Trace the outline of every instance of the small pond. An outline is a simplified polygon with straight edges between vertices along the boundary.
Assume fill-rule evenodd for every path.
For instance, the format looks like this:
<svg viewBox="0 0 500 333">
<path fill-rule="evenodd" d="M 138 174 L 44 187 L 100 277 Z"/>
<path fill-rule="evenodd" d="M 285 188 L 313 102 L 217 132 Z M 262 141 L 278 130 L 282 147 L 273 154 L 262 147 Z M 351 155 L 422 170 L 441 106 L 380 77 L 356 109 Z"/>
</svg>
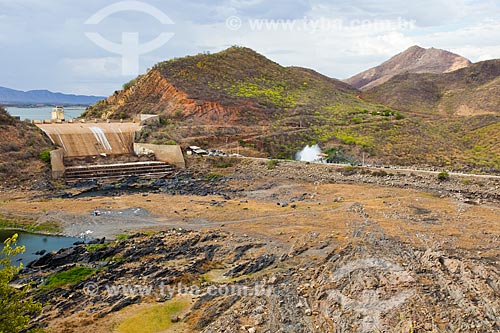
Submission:
<svg viewBox="0 0 500 333">
<path fill-rule="evenodd" d="M 3 247 L 3 242 L 14 234 L 16 233 L 19 235 L 17 243 L 19 245 L 23 245 L 27 248 L 24 253 L 18 255 L 13 259 L 13 263 L 17 264 L 21 260 L 25 266 L 30 262 L 42 256 L 34 253 L 45 250 L 47 252 L 56 251 L 62 248 L 72 247 L 74 242 L 82 241 L 81 238 L 58 236 L 51 236 L 29 233 L 23 231 L 7 230 L 0 230 L 0 246 Z"/>
</svg>

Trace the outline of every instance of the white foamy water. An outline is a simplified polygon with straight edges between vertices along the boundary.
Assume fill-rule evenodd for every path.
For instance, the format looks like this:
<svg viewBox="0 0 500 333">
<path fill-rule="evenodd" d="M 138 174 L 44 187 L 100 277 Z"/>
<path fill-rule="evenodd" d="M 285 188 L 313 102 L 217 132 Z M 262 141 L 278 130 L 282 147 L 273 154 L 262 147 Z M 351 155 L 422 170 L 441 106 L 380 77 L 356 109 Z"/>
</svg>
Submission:
<svg viewBox="0 0 500 333">
<path fill-rule="evenodd" d="M 309 146 L 309 145 L 303 148 L 301 151 L 297 152 L 295 159 L 301 161 L 305 161 L 312 162 L 318 160 L 319 158 L 318 154 L 321 154 L 321 150 L 319 146 L 316 144 L 317 145 Z"/>
<path fill-rule="evenodd" d="M 103 145 L 106 150 L 112 151 L 112 148 L 105 134 L 102 129 L 96 126 L 91 126 L 93 127 L 89 127 L 89 128 L 93 133 L 97 141 Z"/>
</svg>

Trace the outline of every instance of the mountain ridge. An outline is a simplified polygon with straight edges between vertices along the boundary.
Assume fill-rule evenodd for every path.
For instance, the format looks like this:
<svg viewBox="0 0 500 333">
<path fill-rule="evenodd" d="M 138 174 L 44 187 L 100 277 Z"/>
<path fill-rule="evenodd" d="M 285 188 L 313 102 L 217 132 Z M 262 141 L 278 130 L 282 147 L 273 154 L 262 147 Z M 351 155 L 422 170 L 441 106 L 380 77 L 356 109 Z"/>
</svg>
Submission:
<svg viewBox="0 0 500 333">
<path fill-rule="evenodd" d="M 0 86 L 0 104 L 7 105 L 17 106 L 38 104 L 39 105 L 62 105 L 66 106 L 71 105 L 90 105 L 95 103 L 100 100 L 106 98 L 101 96 L 92 96 L 86 95 L 66 94 L 57 92 L 53 92 L 44 89 L 36 90 L 23 91 Z"/>
<path fill-rule="evenodd" d="M 339 80 L 328 77 L 309 69 L 294 67 L 284 67 L 246 47 L 232 47 L 216 54 L 203 54 L 165 61 L 157 64 L 147 73 L 124 85 L 125 89 L 88 108 L 83 115 L 88 118 L 132 118 L 141 113 L 159 114 L 163 121 L 164 127 L 144 132 L 144 141 L 164 142 L 175 141 L 179 143 L 219 147 L 244 140 L 247 145 L 272 156 L 290 158 L 304 145 L 318 141 L 318 137 L 327 138 L 341 134 L 331 129 L 318 129 L 335 123 L 340 126 L 371 121 L 377 122 L 396 116 L 395 112 L 383 106 L 364 101 L 358 98 L 358 90 Z"/>
<path fill-rule="evenodd" d="M 469 66 L 471 61 L 461 56 L 448 51 L 434 48 L 430 48 L 426 49 L 419 46 L 415 45 L 396 55 L 379 65 L 352 76 L 343 81 L 361 90 L 368 90 L 377 86 L 387 81 L 396 75 L 406 73 L 445 73 Z"/>
<path fill-rule="evenodd" d="M 175 142 L 183 146 L 194 145 L 209 148 L 237 151 L 247 156 L 293 159 L 296 153 L 307 145 L 319 144 L 323 150 L 336 152 L 336 156 L 343 156 L 343 162 L 357 163 L 363 159 L 372 164 L 401 165 L 416 165 L 422 167 L 456 168 L 469 171 L 473 168 L 487 172 L 500 169 L 500 157 L 494 144 L 499 135 L 495 132 L 500 124 L 500 116 L 492 113 L 460 111 L 467 118 L 467 122 L 455 112 L 442 112 L 435 109 L 435 102 L 443 92 L 440 81 L 433 82 L 440 75 L 445 75 L 457 95 L 472 82 L 478 90 L 472 97 L 485 99 L 480 104 L 496 104 L 495 95 L 488 94 L 488 89 L 497 87 L 490 79 L 497 71 L 487 63 L 465 68 L 445 74 L 422 74 L 403 73 L 395 78 L 414 75 L 425 75 L 429 80 L 408 89 L 419 94 L 409 96 L 415 100 L 415 106 L 406 107 L 409 99 L 405 92 L 398 98 L 391 99 L 391 86 L 387 89 L 389 98 L 385 100 L 371 91 L 363 92 L 341 81 L 328 77 L 309 69 L 294 67 L 284 67 L 247 48 L 233 47 L 215 54 L 201 54 L 165 61 L 157 64 L 149 71 L 124 85 L 124 89 L 88 108 L 83 115 L 88 119 L 109 119 L 132 118 L 141 113 L 151 113 L 160 115 L 160 124 L 145 126 L 138 141 L 161 144 Z M 493 147 L 491 153 L 484 147 Z"/>
<path fill-rule="evenodd" d="M 491 97 L 500 94 L 500 59 L 493 59 L 472 64 L 466 67 L 450 72 L 441 74 L 429 73 L 407 73 L 396 75 L 386 82 L 367 91 L 362 95 L 368 99 L 405 111 L 424 113 L 438 113 L 462 116 L 469 116 L 489 114 L 500 114 L 500 99 Z"/>
</svg>

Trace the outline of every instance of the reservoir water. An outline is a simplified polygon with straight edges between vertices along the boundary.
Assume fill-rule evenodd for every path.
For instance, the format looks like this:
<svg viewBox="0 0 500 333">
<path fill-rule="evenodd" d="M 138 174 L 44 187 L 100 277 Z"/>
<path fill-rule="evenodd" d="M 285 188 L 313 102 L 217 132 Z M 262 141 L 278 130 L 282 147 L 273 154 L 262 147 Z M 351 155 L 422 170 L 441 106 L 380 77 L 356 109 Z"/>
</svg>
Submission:
<svg viewBox="0 0 500 333">
<path fill-rule="evenodd" d="M 13 264 L 17 264 L 20 260 L 25 267 L 30 262 L 40 257 L 40 255 L 35 255 L 36 252 L 45 250 L 46 252 L 56 251 L 62 248 L 72 247 L 76 241 L 82 241 L 82 239 L 73 237 L 51 236 L 29 233 L 21 231 L 7 230 L 0 230 L 0 249 L 4 246 L 3 242 L 8 238 L 17 233 L 18 237 L 17 245 L 24 245 L 26 248 L 25 252 L 16 256 L 12 261 Z"/>
<path fill-rule="evenodd" d="M 47 120 L 51 119 L 51 114 L 53 107 L 35 107 L 31 108 L 23 107 L 8 107 L 6 108 L 10 115 L 15 116 L 19 116 L 23 120 Z M 82 107 L 68 107 L 64 109 L 65 117 L 67 120 L 76 118 L 80 116 L 86 109 Z"/>
</svg>

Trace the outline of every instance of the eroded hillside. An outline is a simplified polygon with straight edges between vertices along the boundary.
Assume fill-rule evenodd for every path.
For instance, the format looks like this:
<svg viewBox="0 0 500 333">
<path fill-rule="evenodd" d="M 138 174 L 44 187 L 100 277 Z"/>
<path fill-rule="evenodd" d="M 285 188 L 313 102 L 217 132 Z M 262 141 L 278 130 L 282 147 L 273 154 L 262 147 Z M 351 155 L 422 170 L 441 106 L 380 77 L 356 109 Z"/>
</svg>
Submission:
<svg viewBox="0 0 500 333">
<path fill-rule="evenodd" d="M 234 47 L 215 54 L 202 54 L 171 60 L 157 64 L 147 73 L 126 84 L 124 89 L 88 109 L 84 116 L 91 118 L 131 118 L 141 113 L 160 114 L 160 123 L 147 126 L 141 133 L 140 141 L 158 143 L 179 143 L 242 153 L 248 156 L 283 158 L 294 158 L 295 153 L 307 145 L 317 143 L 325 150 L 341 151 L 343 162 L 367 162 L 371 164 L 415 165 L 429 167 L 495 172 L 500 169 L 500 158 L 494 149 L 488 150 L 498 136 L 492 129 L 499 121 L 497 92 L 498 88 L 498 60 L 487 61 L 454 71 L 458 56 L 446 54 L 446 68 L 437 66 L 437 72 L 452 71 L 446 74 L 401 74 L 364 94 L 343 82 L 326 77 L 309 69 L 282 66 L 247 48 Z M 424 70 L 435 52 L 426 50 L 425 54 L 420 56 L 419 70 Z"/>
<path fill-rule="evenodd" d="M 8 187 L 12 188 L 21 185 L 25 185 L 29 187 L 35 187 L 44 188 L 47 184 L 49 163 L 45 162 L 50 158 L 47 153 L 54 147 L 47 136 L 46 136 L 35 126 L 28 123 L 17 120 L 11 117 L 4 108 L 0 107 L 0 177 L 1 175 L 0 187 Z M 43 152 L 44 154 L 45 161 L 43 161 L 41 155 Z"/>
</svg>

